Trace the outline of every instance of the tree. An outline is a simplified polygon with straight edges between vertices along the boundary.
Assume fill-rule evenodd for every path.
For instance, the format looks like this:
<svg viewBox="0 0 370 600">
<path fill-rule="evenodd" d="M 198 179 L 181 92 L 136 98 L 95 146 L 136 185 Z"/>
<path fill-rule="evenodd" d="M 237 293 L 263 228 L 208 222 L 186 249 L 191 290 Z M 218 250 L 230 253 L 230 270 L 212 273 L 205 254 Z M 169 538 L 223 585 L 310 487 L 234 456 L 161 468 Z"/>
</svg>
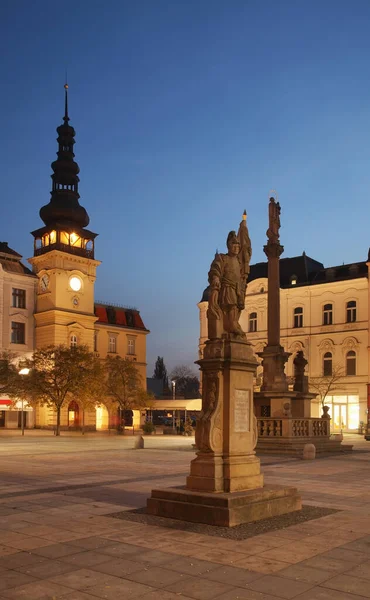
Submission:
<svg viewBox="0 0 370 600">
<path fill-rule="evenodd" d="M 84 436 L 85 430 L 85 411 L 89 409 L 95 409 L 97 405 L 101 402 L 101 398 L 104 397 L 105 389 L 105 375 L 103 366 L 100 360 L 93 354 L 91 354 L 90 359 L 80 366 L 80 384 L 74 393 L 74 398 L 78 403 L 82 410 L 82 416 L 81 431 Z"/>
<path fill-rule="evenodd" d="M 164 362 L 164 358 L 159 356 L 158 355 L 155 365 L 153 376 L 154 379 L 161 380 L 163 383 L 163 390 L 164 392 L 168 392 L 169 388 L 169 384 L 167 370 Z"/>
<path fill-rule="evenodd" d="M 332 369 L 332 374 L 327 376 L 313 377 L 309 377 L 309 387 L 311 392 L 316 393 L 319 398 L 322 408 L 324 407 L 326 398 L 329 394 L 329 393 L 333 393 L 338 390 L 338 383 L 344 375 L 344 371 L 342 367 L 338 365 L 334 365 Z"/>
<path fill-rule="evenodd" d="M 171 380 L 175 382 L 176 395 L 181 396 L 185 398 L 198 398 L 200 393 L 199 389 L 200 385 L 199 379 L 193 372 L 190 368 L 184 365 L 177 365 L 171 373 Z"/>
<path fill-rule="evenodd" d="M 105 393 L 111 401 L 116 402 L 121 410 L 130 410 L 143 408 L 147 408 L 152 399 L 152 395 L 148 394 L 144 388 L 141 376 L 139 372 L 132 361 L 128 359 L 124 359 L 119 356 L 112 357 L 109 354 L 104 361 L 105 374 L 106 378 L 105 383 Z"/>
<path fill-rule="evenodd" d="M 69 400 L 77 398 L 85 393 L 88 375 L 91 371 L 94 357 L 86 346 L 78 346 L 70 348 L 62 345 L 50 346 L 35 351 L 31 358 L 22 361 L 22 367 L 30 370 L 27 376 L 18 375 L 14 380 L 12 392 L 18 396 L 37 398 L 39 402 L 53 407 L 57 413 L 56 435 L 60 436 L 60 412 L 63 405 Z"/>
</svg>

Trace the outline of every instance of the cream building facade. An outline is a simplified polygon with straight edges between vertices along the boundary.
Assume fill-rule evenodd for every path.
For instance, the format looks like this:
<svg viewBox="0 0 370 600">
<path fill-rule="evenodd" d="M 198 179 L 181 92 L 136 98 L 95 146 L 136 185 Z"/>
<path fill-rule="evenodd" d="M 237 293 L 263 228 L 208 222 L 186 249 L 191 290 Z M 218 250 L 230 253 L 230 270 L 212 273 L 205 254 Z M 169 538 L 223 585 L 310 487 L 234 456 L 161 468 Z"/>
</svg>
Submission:
<svg viewBox="0 0 370 600">
<path fill-rule="evenodd" d="M 369 350 L 370 342 L 369 309 L 370 297 L 368 261 L 328 268 L 324 268 L 323 264 L 304 255 L 280 260 L 280 298 L 281 344 L 291 355 L 286 367 L 286 374 L 293 377 L 293 360 L 298 350 L 302 350 L 309 363 L 305 373 L 311 378 L 321 378 L 339 370 L 342 375 L 324 401 L 330 408 L 332 431 L 360 432 L 367 421 L 368 384 L 370 380 Z M 267 341 L 267 263 L 259 263 L 251 266 L 246 295 L 245 308 L 242 313 L 240 323 L 256 353 L 262 351 Z M 200 313 L 200 337 L 199 350 L 201 355 L 207 336 L 206 310 L 208 306 L 206 289 L 198 306 Z M 314 400 L 311 404 L 311 417 L 321 416 L 320 402 Z M 257 374 L 257 383 L 262 370 L 260 365 Z"/>
</svg>

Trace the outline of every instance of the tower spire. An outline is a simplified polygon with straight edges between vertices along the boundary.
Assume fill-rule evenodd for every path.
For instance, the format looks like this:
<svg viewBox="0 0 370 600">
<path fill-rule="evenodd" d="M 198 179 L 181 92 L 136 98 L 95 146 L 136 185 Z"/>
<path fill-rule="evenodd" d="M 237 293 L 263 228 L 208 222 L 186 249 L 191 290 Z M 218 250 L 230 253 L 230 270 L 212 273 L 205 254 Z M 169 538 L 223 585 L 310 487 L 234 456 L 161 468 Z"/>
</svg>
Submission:
<svg viewBox="0 0 370 600">
<path fill-rule="evenodd" d="M 68 112 L 68 83 L 66 82 L 64 86 L 65 92 L 65 113 L 63 119 L 64 122 L 67 126 L 68 124 L 69 119 Z"/>
</svg>

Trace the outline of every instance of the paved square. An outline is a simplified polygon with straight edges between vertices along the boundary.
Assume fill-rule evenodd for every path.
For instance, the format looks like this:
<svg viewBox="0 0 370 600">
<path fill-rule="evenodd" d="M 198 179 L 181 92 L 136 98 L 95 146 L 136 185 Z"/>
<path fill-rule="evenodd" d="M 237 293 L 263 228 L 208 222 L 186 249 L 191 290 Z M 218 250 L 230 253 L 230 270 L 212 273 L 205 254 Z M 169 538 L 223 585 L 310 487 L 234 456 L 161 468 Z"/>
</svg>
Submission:
<svg viewBox="0 0 370 600">
<path fill-rule="evenodd" d="M 115 599 L 173 600 L 177 598 L 199 600 L 271 600 L 296 598 L 300 600 L 359 600 L 370 597 L 370 445 L 359 436 L 355 438 L 355 449 L 352 454 L 328 457 L 310 461 L 268 456 L 261 459 L 266 482 L 298 487 L 305 504 L 340 509 L 337 513 L 239 541 L 118 519 L 106 515 L 144 506 L 153 487 L 183 485 L 192 456 L 191 441 L 184 438 L 148 439 L 145 450 L 133 450 L 131 438 L 113 435 L 62 435 L 59 440 L 48 432 L 26 432 L 25 437 L 7 432 L 0 432 L 0 598 L 87 600 L 96 598 Z"/>
</svg>

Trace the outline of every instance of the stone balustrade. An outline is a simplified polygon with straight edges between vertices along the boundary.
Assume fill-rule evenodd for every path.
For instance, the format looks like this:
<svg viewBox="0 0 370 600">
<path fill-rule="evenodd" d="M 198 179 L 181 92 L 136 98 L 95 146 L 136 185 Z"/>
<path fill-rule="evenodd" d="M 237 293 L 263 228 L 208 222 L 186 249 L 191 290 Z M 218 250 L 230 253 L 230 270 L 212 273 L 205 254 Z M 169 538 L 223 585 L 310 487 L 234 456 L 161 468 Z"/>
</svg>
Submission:
<svg viewBox="0 0 370 600">
<path fill-rule="evenodd" d="M 302 438 L 329 438 L 330 434 L 330 420 L 318 418 L 297 418 L 286 417 L 282 418 L 257 418 L 257 424 L 258 438 L 293 438 L 297 439 Z"/>
</svg>

